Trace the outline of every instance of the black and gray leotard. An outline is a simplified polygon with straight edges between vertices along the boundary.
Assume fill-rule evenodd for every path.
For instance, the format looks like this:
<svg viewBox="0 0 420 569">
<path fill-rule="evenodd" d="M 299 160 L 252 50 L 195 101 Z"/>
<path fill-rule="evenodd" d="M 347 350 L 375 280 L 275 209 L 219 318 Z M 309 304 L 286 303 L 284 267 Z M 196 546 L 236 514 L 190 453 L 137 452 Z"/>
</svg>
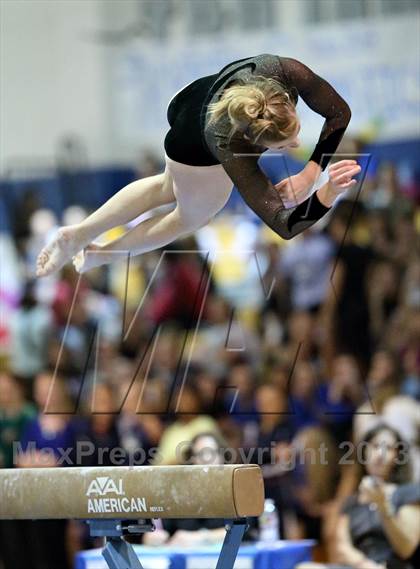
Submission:
<svg viewBox="0 0 420 569">
<path fill-rule="evenodd" d="M 176 94 L 168 106 L 168 120 L 171 127 L 165 138 L 165 152 L 172 160 L 195 166 L 222 165 L 248 205 L 267 225 L 284 238 L 291 238 L 313 224 L 330 209 L 319 202 L 316 193 L 299 205 L 289 209 L 285 209 L 278 192 L 259 167 L 258 162 L 260 155 L 268 148 L 253 145 L 238 132 L 230 137 L 231 125 L 228 119 L 221 119 L 217 122 L 209 123 L 208 105 L 217 101 L 227 87 L 236 82 L 245 82 L 254 76 L 270 77 L 282 83 L 296 105 L 299 95 L 312 110 L 326 118 L 317 144 L 310 158 L 324 170 L 342 138 L 352 114 L 348 105 L 329 83 L 317 75 L 302 63 L 294 59 L 267 54 L 257 56 L 236 61 L 224 67 L 219 73 L 197 79 Z"/>
</svg>

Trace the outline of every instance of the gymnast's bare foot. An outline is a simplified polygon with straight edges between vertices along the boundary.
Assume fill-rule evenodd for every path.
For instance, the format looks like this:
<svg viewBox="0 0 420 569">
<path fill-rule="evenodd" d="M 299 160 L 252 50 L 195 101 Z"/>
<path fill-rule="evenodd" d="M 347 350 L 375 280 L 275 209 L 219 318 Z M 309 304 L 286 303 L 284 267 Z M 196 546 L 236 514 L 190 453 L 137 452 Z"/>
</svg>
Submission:
<svg viewBox="0 0 420 569">
<path fill-rule="evenodd" d="M 37 258 L 36 269 L 36 273 L 38 277 L 46 276 L 61 269 L 67 263 L 68 263 L 75 254 L 82 249 L 85 244 L 84 236 L 77 225 L 60 227 L 54 239 L 44 247 Z"/>
<path fill-rule="evenodd" d="M 107 252 L 103 251 L 100 245 L 93 243 L 77 253 L 73 258 L 73 264 L 77 272 L 81 274 L 85 273 L 92 269 L 108 263 L 112 260 L 111 258 L 112 254 Z"/>
</svg>

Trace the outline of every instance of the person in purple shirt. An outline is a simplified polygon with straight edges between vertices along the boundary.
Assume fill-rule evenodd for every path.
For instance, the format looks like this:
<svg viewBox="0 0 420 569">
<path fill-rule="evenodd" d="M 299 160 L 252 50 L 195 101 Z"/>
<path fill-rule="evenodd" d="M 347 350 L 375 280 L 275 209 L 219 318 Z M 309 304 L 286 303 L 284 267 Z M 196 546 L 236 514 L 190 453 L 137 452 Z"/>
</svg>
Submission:
<svg viewBox="0 0 420 569">
<path fill-rule="evenodd" d="M 73 405 L 70 398 L 65 381 L 52 373 L 41 373 L 36 377 L 34 385 L 34 397 L 39 411 L 35 418 L 27 423 L 20 440 L 21 451 L 15 458 L 17 467 L 23 468 L 34 467 L 64 467 L 70 465 L 75 444 L 74 433 L 74 424 L 72 418 Z M 58 569 L 70 569 L 70 562 L 67 553 L 67 520 L 42 520 L 21 523 L 21 529 L 22 538 L 25 544 L 14 564 L 13 569 Z"/>
</svg>

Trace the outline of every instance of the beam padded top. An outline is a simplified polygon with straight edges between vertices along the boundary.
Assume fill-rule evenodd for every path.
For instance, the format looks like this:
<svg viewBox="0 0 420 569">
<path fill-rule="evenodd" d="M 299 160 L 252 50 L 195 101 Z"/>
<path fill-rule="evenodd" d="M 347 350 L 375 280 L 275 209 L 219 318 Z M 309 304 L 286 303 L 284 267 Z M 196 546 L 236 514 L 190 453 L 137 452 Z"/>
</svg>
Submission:
<svg viewBox="0 0 420 569">
<path fill-rule="evenodd" d="M 264 506 L 264 487 L 260 468 L 255 465 L 231 465 L 213 466 L 161 466 L 72 468 L 0 469 L 0 519 L 97 519 L 182 518 L 233 518 L 259 516 Z"/>
</svg>

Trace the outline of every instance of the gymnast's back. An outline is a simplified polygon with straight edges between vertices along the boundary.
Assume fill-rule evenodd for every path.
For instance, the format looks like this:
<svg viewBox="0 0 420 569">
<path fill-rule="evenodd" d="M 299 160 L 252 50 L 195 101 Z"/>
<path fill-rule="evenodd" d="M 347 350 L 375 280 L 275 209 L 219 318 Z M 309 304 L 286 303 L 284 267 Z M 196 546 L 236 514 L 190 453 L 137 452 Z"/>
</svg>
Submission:
<svg viewBox="0 0 420 569">
<path fill-rule="evenodd" d="M 207 108 L 210 103 L 218 99 L 230 83 L 245 81 L 253 76 L 261 76 L 274 78 L 280 82 L 297 103 L 297 92 L 289 82 L 284 66 L 288 59 L 269 54 L 263 54 L 253 57 L 237 60 L 223 67 L 218 73 L 202 77 L 189 84 L 176 94 L 169 103 L 167 114 L 168 121 L 171 127 L 165 138 L 165 151 L 168 156 L 175 161 L 194 166 L 209 166 L 221 163 L 212 151 L 208 141 L 212 136 L 211 128 L 208 124 Z"/>
<path fill-rule="evenodd" d="M 215 164 L 223 164 L 234 182 L 241 182 L 242 162 L 234 166 L 233 153 L 263 153 L 267 148 L 250 144 L 239 131 L 233 134 L 230 122 L 226 117 L 220 120 L 209 122 L 208 104 L 217 102 L 226 88 L 235 83 L 243 84 L 259 76 L 276 80 L 290 97 L 295 106 L 300 96 L 313 111 L 326 118 L 317 144 L 309 160 L 316 162 L 324 169 L 336 150 L 350 120 L 351 112 L 347 103 L 326 80 L 319 76 L 304 64 L 296 59 L 269 54 L 263 54 L 235 61 L 222 68 L 219 73 L 200 78 L 188 85 L 174 96 L 168 107 L 168 120 L 171 127 L 165 139 L 165 150 L 167 155 L 175 161 L 194 166 L 207 166 Z"/>
</svg>

